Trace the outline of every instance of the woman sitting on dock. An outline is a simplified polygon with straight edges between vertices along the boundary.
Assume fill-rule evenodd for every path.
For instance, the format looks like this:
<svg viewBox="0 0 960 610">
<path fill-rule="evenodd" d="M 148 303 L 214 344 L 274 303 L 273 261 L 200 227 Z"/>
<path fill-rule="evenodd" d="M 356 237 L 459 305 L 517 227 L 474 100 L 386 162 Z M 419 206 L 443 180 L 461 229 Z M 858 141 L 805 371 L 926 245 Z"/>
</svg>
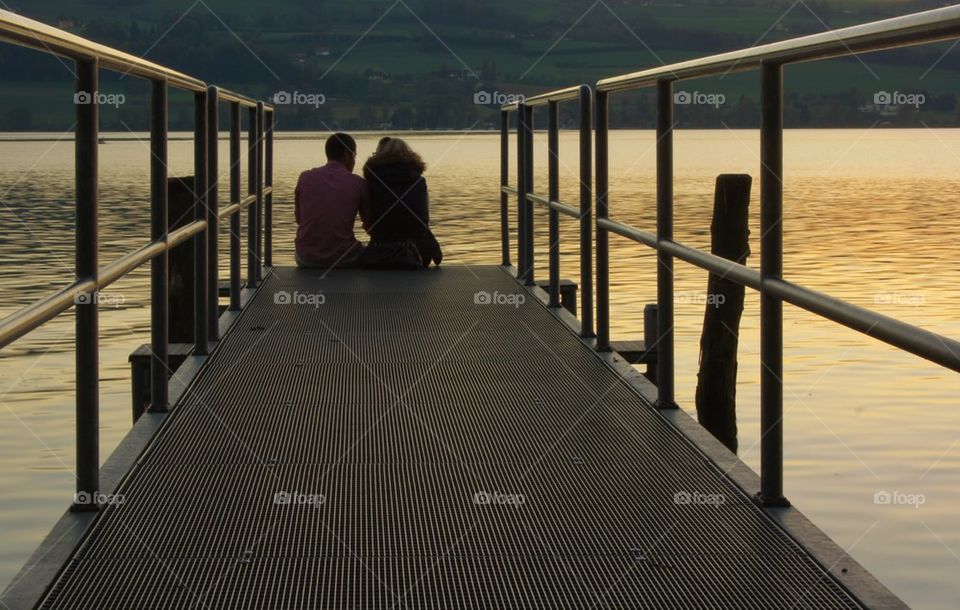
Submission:
<svg viewBox="0 0 960 610">
<path fill-rule="evenodd" d="M 429 199 L 426 181 L 423 176 L 426 166 L 420 155 L 413 151 L 405 141 L 399 138 L 385 137 L 379 141 L 376 152 L 367 160 L 363 170 L 370 196 L 370 208 L 369 229 L 372 240 L 360 260 L 362 266 L 378 268 L 399 268 L 428 267 L 432 261 L 439 266 L 443 256 L 440 246 L 429 227 Z"/>
</svg>

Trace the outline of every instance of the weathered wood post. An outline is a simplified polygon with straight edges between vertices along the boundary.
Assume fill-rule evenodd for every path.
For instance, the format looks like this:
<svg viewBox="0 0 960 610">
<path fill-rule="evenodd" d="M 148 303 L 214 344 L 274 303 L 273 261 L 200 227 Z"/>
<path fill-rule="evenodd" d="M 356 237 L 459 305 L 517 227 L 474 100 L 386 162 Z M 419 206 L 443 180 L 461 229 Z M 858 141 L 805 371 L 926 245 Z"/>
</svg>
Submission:
<svg viewBox="0 0 960 610">
<path fill-rule="evenodd" d="M 194 249 L 193 240 L 187 240 L 170 251 L 169 258 L 169 343 L 194 343 Z M 195 179 L 191 176 L 181 178 L 173 177 L 168 179 L 168 225 L 170 232 L 191 223 L 195 218 Z"/>
<path fill-rule="evenodd" d="M 170 251 L 168 255 L 167 321 L 168 335 L 166 374 L 170 377 L 192 352 L 194 345 L 194 298 L 195 290 L 194 245 L 192 240 L 187 240 Z M 193 222 L 195 218 L 195 179 L 191 176 L 181 178 L 167 177 L 167 218 L 168 232 Z M 133 423 L 137 421 L 150 404 L 152 391 L 150 382 L 152 353 L 151 345 L 142 345 L 129 356 L 131 366 Z"/>
<path fill-rule="evenodd" d="M 738 449 L 736 415 L 736 392 L 737 358 L 740 322 L 743 309 L 745 287 L 714 273 L 709 274 L 704 320 L 700 346 L 700 361 L 696 399 L 698 421 L 720 441 L 735 453 Z M 747 174 L 721 174 L 716 181 L 713 217 L 711 228 L 711 250 L 713 254 L 741 264 L 745 263 L 750 253 L 748 213 L 752 178 Z"/>
</svg>

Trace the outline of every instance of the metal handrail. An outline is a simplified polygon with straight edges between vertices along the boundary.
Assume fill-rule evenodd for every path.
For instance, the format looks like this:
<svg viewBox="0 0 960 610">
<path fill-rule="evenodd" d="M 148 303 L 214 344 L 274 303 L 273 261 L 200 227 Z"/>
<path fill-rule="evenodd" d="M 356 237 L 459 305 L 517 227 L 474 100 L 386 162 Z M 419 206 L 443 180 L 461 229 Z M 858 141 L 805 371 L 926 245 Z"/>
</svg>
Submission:
<svg viewBox="0 0 960 610">
<path fill-rule="evenodd" d="M 573 86 L 525 98 L 522 103 L 529 107 L 534 107 L 548 104 L 552 102 L 572 101 L 578 99 L 581 93 L 581 86 Z M 511 102 L 501 106 L 501 110 L 514 111 L 518 109 L 520 102 Z"/>
<path fill-rule="evenodd" d="M 889 49 L 955 39 L 960 25 L 960 6 L 952 6 L 810 35 L 686 61 L 604 79 L 597 82 L 596 91 L 609 92 L 620 91 L 655 85 L 661 79 L 680 80 L 757 69 L 763 63 L 785 64 L 821 60 Z"/>
<path fill-rule="evenodd" d="M 579 219 L 582 215 L 580 210 L 560 201 L 554 201 L 546 197 L 530 192 L 527 196 L 528 200 L 542 207 L 556 211 L 567 216 Z"/>
<path fill-rule="evenodd" d="M 759 272 L 743 265 L 722 257 L 687 246 L 671 240 L 663 240 L 659 245 L 670 254 L 713 273 L 717 274 L 743 285 L 759 290 L 761 286 L 761 280 Z M 653 248 L 658 248 L 658 243 L 656 235 L 606 218 L 596 219 L 598 227 Z"/>
<path fill-rule="evenodd" d="M 592 180 L 591 146 L 592 126 L 592 91 L 588 85 L 578 85 L 544 93 L 518 102 L 501 106 L 501 229 L 503 265 L 510 265 L 508 202 L 508 195 L 515 194 L 518 199 L 518 253 L 519 277 L 528 285 L 534 284 L 534 236 L 532 203 L 548 208 L 549 274 L 548 293 L 550 307 L 560 307 L 560 247 L 559 214 L 579 219 L 580 223 L 580 254 L 581 336 L 594 337 L 593 315 L 592 234 L 592 205 L 593 197 L 590 187 Z M 579 210 L 559 201 L 559 103 L 573 100 L 578 100 L 580 115 L 580 203 Z M 548 105 L 548 195 L 544 197 L 533 193 L 533 145 L 534 107 Z M 518 182 L 516 189 L 508 185 L 509 131 L 509 114 L 517 111 L 518 121 L 517 138 Z"/>
<path fill-rule="evenodd" d="M 97 60 L 101 68 L 149 79 L 164 79 L 169 85 L 193 92 L 206 92 L 208 86 L 202 80 L 108 46 L 94 42 L 43 23 L 6 10 L 0 10 L 0 40 L 21 46 L 75 60 Z M 223 101 L 240 103 L 245 106 L 256 106 L 257 100 L 228 90 L 220 89 L 220 96 Z M 272 106 L 266 104 L 267 110 L 272 110 Z"/>
<path fill-rule="evenodd" d="M 151 85 L 150 170 L 151 210 L 150 242 L 102 268 L 98 264 L 98 215 L 99 111 L 97 102 L 76 105 L 76 280 L 69 285 L 0 320 L 0 349 L 73 307 L 76 313 L 77 494 L 73 509 L 83 511 L 96 510 L 99 485 L 99 323 L 98 292 L 149 261 L 151 265 L 151 412 L 165 412 L 168 407 L 168 290 L 168 252 L 178 245 L 192 239 L 194 247 L 194 355 L 207 355 L 210 341 L 219 340 L 218 222 L 230 218 L 230 309 L 240 308 L 240 211 L 248 209 L 248 289 L 257 287 L 265 260 L 270 261 L 271 236 L 273 107 L 229 90 L 221 90 L 193 77 L 7 11 L 0 11 L 0 40 L 74 60 L 77 92 L 97 93 L 101 68 L 148 79 Z M 195 113 L 194 148 L 194 220 L 173 230 L 168 227 L 167 190 L 168 90 L 171 86 L 193 92 Z M 218 211 L 218 107 L 225 101 L 231 108 L 229 206 Z M 249 152 L 250 159 L 249 196 L 240 198 L 240 107 L 246 107 L 250 113 Z M 267 252 L 260 247 L 265 233 Z"/>
<path fill-rule="evenodd" d="M 73 306 L 84 295 L 93 293 L 98 283 L 91 279 L 76 280 L 68 286 L 59 290 L 8 316 L 0 327 L 0 335 L 3 339 L 5 345 L 25 335 Z"/>
<path fill-rule="evenodd" d="M 960 6 L 953 6 L 702 58 L 605 79 L 598 82 L 595 104 L 597 109 L 596 144 L 598 349 L 609 349 L 609 284 L 608 231 L 627 236 L 657 250 L 658 318 L 658 407 L 674 409 L 674 368 L 673 256 L 710 270 L 717 263 L 690 248 L 681 249 L 673 240 L 673 139 L 674 117 L 673 85 L 678 80 L 752 69 L 761 70 L 761 246 L 759 271 L 740 269 L 728 277 L 760 291 L 761 345 L 761 487 L 757 500 L 766 505 L 787 505 L 783 492 L 783 307 L 784 301 L 947 367 L 960 371 L 960 343 L 931 332 L 783 280 L 783 66 L 789 63 L 818 60 L 951 39 L 960 37 Z M 611 93 L 651 86 L 657 87 L 657 231 L 655 236 L 608 225 L 608 98 Z"/>
<path fill-rule="evenodd" d="M 134 75 L 148 79 L 166 79 L 170 84 L 190 91 L 201 92 L 206 90 L 206 84 L 198 79 L 102 44 L 91 41 L 48 25 L 5 10 L 0 10 L 0 40 L 52 54 L 75 60 L 98 60 L 103 68 Z"/>
<path fill-rule="evenodd" d="M 244 107 L 251 107 L 255 108 L 258 104 L 262 104 L 267 113 L 272 113 L 274 109 L 273 105 L 266 103 L 261 100 L 257 100 L 222 88 L 218 88 L 218 95 L 221 102 L 233 103 L 237 103 Z"/>
<path fill-rule="evenodd" d="M 782 211 L 783 207 L 783 65 L 960 38 L 960 6 L 952 6 L 634 72 L 597 81 L 594 94 L 595 122 L 595 219 L 597 351 L 610 351 L 609 236 L 610 232 L 657 250 L 658 359 L 657 364 L 658 408 L 674 408 L 674 257 L 760 292 L 761 344 L 761 487 L 756 499 L 765 506 L 788 505 L 783 493 L 783 302 L 791 304 L 950 369 L 960 372 L 960 342 L 783 279 Z M 674 113 L 673 84 L 679 80 L 751 70 L 761 70 L 761 232 L 760 269 L 754 269 L 673 240 L 673 145 Z M 611 93 L 656 86 L 657 105 L 656 182 L 656 233 L 644 231 L 609 218 L 608 100 Z M 554 212 L 570 212 L 552 193 L 546 197 L 531 192 L 532 158 L 523 151 L 533 127 L 527 106 L 568 96 L 571 87 L 502 107 L 503 113 L 518 111 L 518 187 L 514 189 L 501 179 L 501 197 L 516 193 L 521 202 L 544 205 Z M 532 260 L 523 259 L 525 239 L 532 239 L 532 230 L 520 215 L 521 273 Z M 503 148 L 509 134 L 504 121 Z"/>
<path fill-rule="evenodd" d="M 960 342 L 876 312 L 781 279 L 769 278 L 764 279 L 759 271 L 727 259 L 669 240 L 658 243 L 655 235 L 609 219 L 599 219 L 597 223 L 599 227 L 655 249 L 659 247 L 676 257 L 698 267 L 755 290 L 766 290 L 780 299 L 869 336 L 960 373 Z"/>
</svg>

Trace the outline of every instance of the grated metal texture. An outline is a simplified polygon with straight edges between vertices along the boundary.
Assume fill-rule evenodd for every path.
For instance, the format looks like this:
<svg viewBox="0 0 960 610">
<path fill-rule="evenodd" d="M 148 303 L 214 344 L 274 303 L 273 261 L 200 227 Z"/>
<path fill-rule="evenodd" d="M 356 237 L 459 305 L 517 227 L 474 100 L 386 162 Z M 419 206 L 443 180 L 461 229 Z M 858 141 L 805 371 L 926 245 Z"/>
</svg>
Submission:
<svg viewBox="0 0 960 610">
<path fill-rule="evenodd" d="M 539 304 L 514 298 L 523 292 L 510 276 L 491 266 L 420 272 L 323 272 L 279 269 L 268 280 L 120 489 L 125 502 L 107 508 L 42 605 L 46 608 L 760 608 L 788 607 L 853 608 L 858 604 L 730 482 Z"/>
</svg>

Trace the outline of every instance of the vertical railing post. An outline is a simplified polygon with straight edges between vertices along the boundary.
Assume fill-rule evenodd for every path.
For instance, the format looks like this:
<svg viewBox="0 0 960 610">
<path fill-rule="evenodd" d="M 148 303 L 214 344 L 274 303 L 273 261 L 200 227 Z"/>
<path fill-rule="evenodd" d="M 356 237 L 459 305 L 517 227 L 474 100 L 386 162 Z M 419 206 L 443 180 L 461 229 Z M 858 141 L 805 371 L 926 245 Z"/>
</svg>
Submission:
<svg viewBox="0 0 960 610">
<path fill-rule="evenodd" d="M 207 206 L 207 131 L 206 127 L 207 111 L 207 95 L 205 91 L 194 93 L 195 114 L 194 119 L 194 220 L 208 222 L 207 227 L 194 236 L 194 355 L 204 355 L 208 354 L 208 307 L 209 303 L 207 294 L 208 248 L 209 221 Z"/>
<path fill-rule="evenodd" d="M 259 274 L 258 269 L 259 263 L 257 255 L 258 216 L 259 208 L 256 202 L 249 206 L 247 220 L 247 288 L 256 288 Z M 257 148 L 257 132 L 258 116 L 256 107 L 249 107 L 248 112 L 248 125 L 247 129 L 248 139 L 248 195 L 255 195 L 257 190 L 257 161 L 258 157 Z"/>
<path fill-rule="evenodd" d="M 673 240 L 673 130 L 674 114 L 673 81 L 665 79 L 657 81 L 657 141 L 656 148 L 657 178 L 657 243 L 662 247 L 663 242 Z M 657 366 L 658 408 L 676 408 L 674 389 L 674 257 L 658 247 L 657 256 L 658 333 L 657 344 L 648 348 L 657 350 L 658 357 Z"/>
<path fill-rule="evenodd" d="M 272 246 L 273 240 L 272 229 L 273 217 L 272 213 L 273 197 L 272 191 L 273 179 L 273 153 L 275 118 L 275 112 L 272 110 L 265 114 L 265 153 L 264 176 L 263 180 L 268 192 L 264 197 L 264 265 L 272 268 Z"/>
<path fill-rule="evenodd" d="M 76 511 L 96 510 L 99 487 L 99 360 L 98 337 L 98 293 L 93 291 L 76 300 L 76 347 L 75 352 L 76 372 L 76 493 L 72 507 Z M 86 94 L 87 103 L 76 103 L 75 166 L 76 209 L 75 260 L 77 280 L 98 280 L 98 109 L 97 98 L 99 65 L 97 59 L 76 61 L 76 94 Z"/>
<path fill-rule="evenodd" d="M 596 116 L 595 127 L 596 148 L 595 153 L 595 185 L 596 217 L 597 221 L 608 218 L 608 92 L 597 91 L 595 95 Z M 596 293 L 597 334 L 596 347 L 597 351 L 610 351 L 609 275 L 609 235 L 606 229 L 596 226 Z"/>
<path fill-rule="evenodd" d="M 760 303 L 761 344 L 760 348 L 761 434 L 761 489 L 757 499 L 765 506 L 784 506 L 789 504 L 783 494 L 783 337 L 782 302 L 766 290 L 767 281 L 782 277 L 782 210 L 783 118 L 783 68 L 781 64 L 763 63 L 761 67 L 761 212 L 760 227 L 761 255 L 760 266 L 761 280 Z"/>
<path fill-rule="evenodd" d="M 243 210 L 239 210 L 230 216 L 229 260 L 230 300 L 229 309 L 234 311 L 241 310 L 240 288 L 241 284 L 241 226 Z M 230 102 L 230 126 L 229 147 L 230 169 L 230 204 L 239 203 L 241 199 L 241 115 L 239 102 Z"/>
<path fill-rule="evenodd" d="M 535 254 L 534 207 L 525 194 L 524 201 L 524 210 L 526 214 L 525 233 L 524 241 L 526 249 L 526 272 L 524 276 L 526 286 L 535 286 Z M 524 151 L 526 158 L 524 164 L 526 172 L 525 183 L 528 194 L 534 191 L 534 110 L 532 106 L 524 105 L 524 121 L 525 127 L 524 132 L 525 138 Z"/>
<path fill-rule="evenodd" d="M 169 406 L 168 389 L 168 253 L 166 249 L 151 260 L 151 402 L 149 412 L 166 412 Z M 167 80 L 151 80 L 151 166 L 151 240 L 166 242 L 168 229 L 167 204 L 167 127 L 168 123 Z"/>
<path fill-rule="evenodd" d="M 591 104 L 592 92 L 589 86 L 583 84 L 580 88 L 579 104 L 580 112 L 580 169 L 580 254 L 581 336 L 585 338 L 594 337 L 593 275 L 592 244 L 593 224 L 592 211 L 593 207 L 592 176 L 592 149 L 591 145 L 592 131 L 592 121 Z"/>
<path fill-rule="evenodd" d="M 501 110 L 500 165 L 500 183 L 501 187 L 500 198 L 501 247 L 502 251 L 502 265 L 508 267 L 511 263 L 509 237 L 509 196 L 502 188 L 509 185 L 509 111 Z"/>
<path fill-rule="evenodd" d="M 207 284 L 208 314 L 208 336 L 210 341 L 219 341 L 219 194 L 219 169 L 218 165 L 219 129 L 219 94 L 217 86 L 209 86 L 207 92 L 207 174 L 208 182 L 206 207 L 208 228 L 207 232 L 208 258 Z"/>
<path fill-rule="evenodd" d="M 262 277 L 263 266 L 264 210 L 264 107 L 263 102 L 258 102 L 256 106 L 256 207 L 256 219 L 257 225 L 255 250 L 257 262 L 256 268 L 258 285 Z"/>
<path fill-rule="evenodd" d="M 525 241 L 526 237 L 526 216 L 525 212 L 528 188 L 526 184 L 527 173 L 526 168 L 526 158 L 525 148 L 526 144 L 525 129 L 525 105 L 522 101 L 517 106 L 517 199 L 518 203 L 517 214 L 518 227 L 517 232 L 518 263 L 517 274 L 518 279 L 523 279 L 527 264 L 526 260 L 527 252 Z"/>
<path fill-rule="evenodd" d="M 559 213 L 551 205 L 548 209 L 548 217 L 549 289 L 549 298 L 548 307 L 560 307 L 560 254 Z M 559 103 L 551 100 L 548 104 L 548 200 L 551 202 L 560 200 L 559 187 Z"/>
</svg>

